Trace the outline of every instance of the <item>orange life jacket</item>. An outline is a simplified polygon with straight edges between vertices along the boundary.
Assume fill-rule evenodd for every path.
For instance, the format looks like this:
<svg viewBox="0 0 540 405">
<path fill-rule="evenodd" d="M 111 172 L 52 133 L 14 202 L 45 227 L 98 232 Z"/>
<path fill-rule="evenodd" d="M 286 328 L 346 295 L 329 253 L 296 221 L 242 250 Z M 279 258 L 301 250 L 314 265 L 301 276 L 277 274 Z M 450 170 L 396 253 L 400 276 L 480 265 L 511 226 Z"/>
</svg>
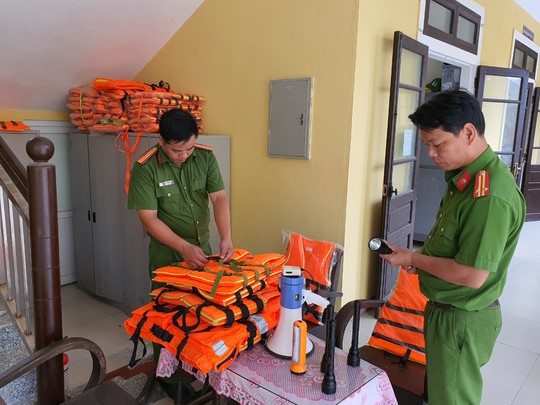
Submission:
<svg viewBox="0 0 540 405">
<path fill-rule="evenodd" d="M 418 276 L 414 274 L 409 274 L 406 270 L 400 269 L 398 275 L 398 279 L 391 296 L 383 306 L 368 344 L 399 356 L 404 360 L 409 359 L 422 364 L 426 364 L 425 355 L 425 342 L 423 333 L 424 311 L 427 299 L 420 291 Z"/>
<path fill-rule="evenodd" d="M 0 131 L 9 132 L 21 132 L 26 131 L 30 129 L 30 127 L 20 121 L 0 121 Z"/>
<path fill-rule="evenodd" d="M 314 292 L 327 291 L 330 289 L 335 245 L 329 242 L 313 240 L 296 233 L 289 234 L 289 244 L 285 255 L 286 259 L 285 265 L 297 266 L 304 270 L 303 274 L 306 281 L 306 287 L 308 287 Z M 307 311 L 302 318 L 316 324 L 322 324 L 322 317 L 324 309 L 316 304 L 310 304 L 305 303 L 304 306 Z"/>
<path fill-rule="evenodd" d="M 184 306 L 178 306 L 156 302 L 152 302 L 132 312 L 132 316 L 124 322 L 124 326 L 134 344 L 134 349 L 129 365 L 134 366 L 137 361 L 136 356 L 138 343 L 145 339 L 158 343 L 175 355 L 178 360 L 185 362 L 205 374 L 212 370 L 219 371 L 225 370 L 241 351 L 251 348 L 254 344 L 260 341 L 261 337 L 276 326 L 279 318 L 280 306 L 280 300 L 278 296 L 269 300 L 263 311 L 259 314 L 251 315 L 247 320 L 237 321 L 228 327 L 222 326 L 213 327 L 191 312 Z M 144 349 L 143 356 L 147 353 Z"/>
<path fill-rule="evenodd" d="M 152 91 L 152 86 L 139 82 L 135 81 L 121 80 L 116 80 L 105 78 L 96 78 L 93 83 L 93 87 L 98 90 L 118 90 L 116 89 L 127 90 Z"/>
<path fill-rule="evenodd" d="M 197 294 L 179 290 L 171 287 L 161 287 L 151 292 L 151 296 L 163 303 L 174 305 L 181 305 L 187 307 L 194 314 L 198 316 L 207 323 L 213 326 L 231 326 L 233 322 L 240 320 L 246 320 L 252 315 L 262 312 L 270 300 L 280 296 L 277 286 L 273 285 L 237 301 L 227 306 L 220 305 L 209 302 Z"/>
<path fill-rule="evenodd" d="M 157 282 L 168 284 L 180 289 L 190 291 L 194 288 L 211 297 L 218 295 L 231 296 L 243 289 L 259 281 L 282 273 L 282 266 L 285 261 L 285 257 L 277 253 L 270 253 L 251 256 L 247 251 L 240 249 L 235 249 L 235 255 L 226 263 L 220 260 L 209 260 L 203 269 L 192 269 L 184 262 L 169 266 L 162 267 L 155 270 L 153 280 Z"/>
</svg>

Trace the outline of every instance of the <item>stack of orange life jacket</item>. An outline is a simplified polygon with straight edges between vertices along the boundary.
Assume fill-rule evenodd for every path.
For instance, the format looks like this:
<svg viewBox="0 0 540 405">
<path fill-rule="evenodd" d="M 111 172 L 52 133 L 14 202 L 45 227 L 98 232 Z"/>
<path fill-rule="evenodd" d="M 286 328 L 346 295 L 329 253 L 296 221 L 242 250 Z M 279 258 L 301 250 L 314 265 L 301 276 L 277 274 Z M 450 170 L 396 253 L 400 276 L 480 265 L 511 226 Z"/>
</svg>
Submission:
<svg viewBox="0 0 540 405">
<path fill-rule="evenodd" d="M 166 284 L 152 292 L 152 302 L 132 312 L 132 317 L 127 320 L 124 325 L 134 344 L 134 351 L 129 365 L 134 366 L 138 343 L 144 339 L 158 343 L 175 355 L 177 359 L 195 368 L 204 374 L 212 370 L 222 371 L 233 361 L 242 350 L 248 349 L 261 340 L 269 330 L 275 328 L 279 319 L 280 305 L 280 294 L 277 288 L 277 281 L 286 257 L 279 254 L 252 255 L 244 250 L 235 248 L 235 253 L 228 263 L 224 263 L 217 258 L 212 258 L 203 269 L 192 269 L 184 262 L 157 269 L 153 280 Z"/>
<path fill-rule="evenodd" d="M 125 106 L 128 118 L 128 122 L 132 131 L 139 132 L 158 132 L 159 128 L 159 118 L 165 112 L 171 109 L 180 108 L 191 113 L 196 120 L 199 132 L 202 132 L 202 113 L 204 98 L 199 96 L 195 96 L 172 92 L 165 92 L 145 91 L 131 93 L 126 100 Z"/>
<path fill-rule="evenodd" d="M 204 99 L 203 97 L 177 93 L 171 90 L 169 84 L 162 81 L 158 84 L 149 84 L 133 81 L 96 78 L 92 85 L 75 87 L 69 90 L 67 108 L 71 111 L 70 116 L 71 122 L 81 131 L 89 130 L 103 132 L 113 132 L 130 131 L 146 133 L 158 132 L 160 116 L 166 111 L 173 108 L 181 108 L 190 112 L 195 116 L 200 132 L 202 128 L 202 111 Z"/>
<path fill-rule="evenodd" d="M 127 117 L 123 109 L 122 100 L 126 95 L 125 91 L 121 90 L 112 90 L 100 91 L 90 86 L 74 87 L 69 90 L 69 94 L 67 107 L 71 111 L 70 116 L 71 121 L 80 131 L 89 130 L 104 132 L 115 132 L 128 130 Z"/>
</svg>

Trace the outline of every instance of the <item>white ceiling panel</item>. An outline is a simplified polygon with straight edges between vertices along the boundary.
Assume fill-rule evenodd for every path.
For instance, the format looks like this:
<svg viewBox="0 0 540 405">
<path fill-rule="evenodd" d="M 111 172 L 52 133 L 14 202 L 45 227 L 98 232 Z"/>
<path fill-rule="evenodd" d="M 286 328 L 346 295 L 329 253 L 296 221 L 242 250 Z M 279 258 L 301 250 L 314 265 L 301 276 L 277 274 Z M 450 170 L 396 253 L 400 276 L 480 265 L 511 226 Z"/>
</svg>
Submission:
<svg viewBox="0 0 540 405">
<path fill-rule="evenodd" d="M 0 51 L 3 56 L 0 65 L 0 109 L 63 110 L 65 106 L 69 88 L 79 85 L 92 83 L 95 77 L 131 80 L 177 31 L 201 4 L 203 0 L 2 0 L 2 11 L 0 15 Z"/>
</svg>

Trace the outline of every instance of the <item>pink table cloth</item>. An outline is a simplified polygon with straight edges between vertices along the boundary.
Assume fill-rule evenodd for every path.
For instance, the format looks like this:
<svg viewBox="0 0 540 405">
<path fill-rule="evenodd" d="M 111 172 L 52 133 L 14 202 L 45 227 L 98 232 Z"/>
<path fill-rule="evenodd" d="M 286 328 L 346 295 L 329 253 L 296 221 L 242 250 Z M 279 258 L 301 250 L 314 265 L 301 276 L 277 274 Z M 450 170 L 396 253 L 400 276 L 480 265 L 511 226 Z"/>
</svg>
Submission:
<svg viewBox="0 0 540 405">
<path fill-rule="evenodd" d="M 390 405 L 398 404 L 386 372 L 362 359 L 359 367 L 347 367 L 347 352 L 336 348 L 334 373 L 337 387 L 336 393 L 332 395 L 324 394 L 321 389 L 324 376 L 320 371 L 320 363 L 324 353 L 324 341 L 310 335 L 315 351 L 307 358 L 307 372 L 302 375 L 295 375 L 290 372 L 291 361 L 278 358 L 268 352 L 262 344 L 257 344 L 253 349 L 240 353 L 236 360 L 223 372 L 210 372 L 208 376 L 210 384 L 219 395 L 231 398 L 243 405 L 296 404 L 347 404 Z M 183 368 L 194 375 L 203 382 L 207 377 L 184 363 Z"/>
</svg>

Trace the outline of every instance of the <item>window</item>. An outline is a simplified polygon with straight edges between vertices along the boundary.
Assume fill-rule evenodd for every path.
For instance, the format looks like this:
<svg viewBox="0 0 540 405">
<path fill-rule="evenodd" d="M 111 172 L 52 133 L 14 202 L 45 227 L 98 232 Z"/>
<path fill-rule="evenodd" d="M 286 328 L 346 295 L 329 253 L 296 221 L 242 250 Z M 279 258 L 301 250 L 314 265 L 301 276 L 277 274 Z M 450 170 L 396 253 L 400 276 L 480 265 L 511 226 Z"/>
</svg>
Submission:
<svg viewBox="0 0 540 405">
<path fill-rule="evenodd" d="M 536 72 L 538 57 L 538 53 L 525 45 L 519 41 L 516 40 L 514 44 L 514 52 L 512 62 L 512 68 L 518 68 L 526 70 L 529 72 L 529 77 L 534 80 Z"/>
<path fill-rule="evenodd" d="M 455 0 L 426 0 L 423 34 L 442 41 L 476 55 L 478 54 L 479 38 L 480 32 L 481 16 L 466 7 Z"/>
</svg>

